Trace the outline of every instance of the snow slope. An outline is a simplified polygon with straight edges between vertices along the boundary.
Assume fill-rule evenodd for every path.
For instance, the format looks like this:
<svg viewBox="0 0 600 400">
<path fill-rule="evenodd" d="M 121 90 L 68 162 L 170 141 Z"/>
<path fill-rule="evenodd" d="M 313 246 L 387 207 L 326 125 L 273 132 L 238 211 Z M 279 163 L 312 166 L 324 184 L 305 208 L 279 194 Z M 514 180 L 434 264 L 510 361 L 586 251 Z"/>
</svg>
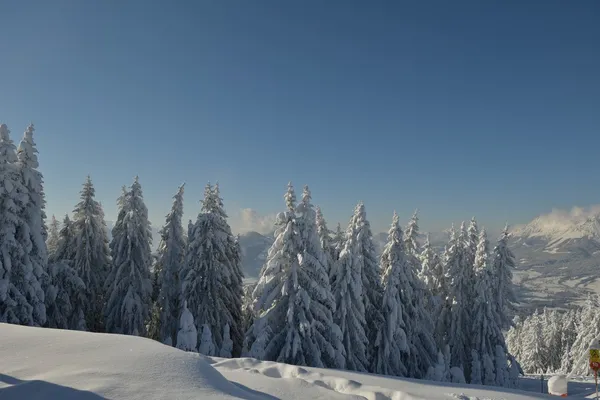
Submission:
<svg viewBox="0 0 600 400">
<path fill-rule="evenodd" d="M 231 359 L 208 358 L 195 353 L 187 353 L 151 340 L 137 337 L 67 331 L 0 324 L 0 400 L 41 399 L 88 400 L 111 399 L 246 399 L 250 400 L 297 399 L 366 399 L 370 400 L 465 399 L 493 399 L 522 400 L 547 397 L 539 394 L 515 391 L 490 390 L 482 387 L 471 387 L 395 378 L 341 371 L 299 367 L 250 359 Z"/>
</svg>

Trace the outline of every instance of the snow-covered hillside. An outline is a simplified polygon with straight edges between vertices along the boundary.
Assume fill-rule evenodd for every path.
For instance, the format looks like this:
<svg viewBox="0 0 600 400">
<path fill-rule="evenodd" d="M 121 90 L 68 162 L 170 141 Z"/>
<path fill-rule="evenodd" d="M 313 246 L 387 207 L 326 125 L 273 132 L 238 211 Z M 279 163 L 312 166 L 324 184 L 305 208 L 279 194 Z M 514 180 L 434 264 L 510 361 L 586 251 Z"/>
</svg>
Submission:
<svg viewBox="0 0 600 400">
<path fill-rule="evenodd" d="M 517 270 L 514 275 L 515 283 L 520 287 L 519 294 L 521 298 L 529 307 L 540 306 L 562 307 L 582 302 L 589 293 L 600 293 L 600 211 L 598 207 L 574 208 L 569 211 L 554 210 L 550 213 L 539 216 L 527 224 L 516 226 L 511 231 L 512 240 L 511 245 L 517 259 Z"/>
<path fill-rule="evenodd" d="M 260 362 L 253 359 L 211 359 L 195 353 L 184 352 L 148 339 L 138 337 L 68 331 L 0 324 L 0 398 L 4 400 L 39 399 L 74 400 L 119 399 L 123 400 L 174 399 L 239 399 L 256 400 L 293 399 L 367 399 L 371 400 L 402 399 L 508 399 L 521 400 L 547 397 L 539 394 L 504 389 L 490 390 L 475 386 L 462 386 L 354 373 L 350 372 L 299 367 L 269 362 Z"/>
</svg>

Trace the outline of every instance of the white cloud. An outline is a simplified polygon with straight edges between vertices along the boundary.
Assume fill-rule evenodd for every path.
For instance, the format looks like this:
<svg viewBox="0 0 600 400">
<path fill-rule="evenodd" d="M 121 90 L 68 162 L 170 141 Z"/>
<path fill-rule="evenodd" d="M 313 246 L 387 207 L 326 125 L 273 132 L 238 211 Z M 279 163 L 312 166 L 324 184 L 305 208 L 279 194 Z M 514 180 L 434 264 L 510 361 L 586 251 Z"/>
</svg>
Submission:
<svg viewBox="0 0 600 400">
<path fill-rule="evenodd" d="M 265 235 L 273 231 L 276 213 L 264 215 L 259 214 L 256 210 L 249 208 L 242 208 L 230 219 L 230 223 L 234 232 L 243 233 L 250 231 L 255 231 Z"/>
</svg>

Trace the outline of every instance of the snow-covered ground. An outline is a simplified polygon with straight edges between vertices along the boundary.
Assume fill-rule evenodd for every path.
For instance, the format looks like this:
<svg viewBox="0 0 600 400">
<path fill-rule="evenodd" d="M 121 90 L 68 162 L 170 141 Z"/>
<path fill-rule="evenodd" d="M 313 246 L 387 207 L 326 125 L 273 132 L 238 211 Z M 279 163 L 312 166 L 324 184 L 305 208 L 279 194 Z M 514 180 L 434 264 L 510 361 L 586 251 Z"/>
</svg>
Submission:
<svg viewBox="0 0 600 400">
<path fill-rule="evenodd" d="M 137 337 L 24 327 L 0 323 L 0 400 L 42 399 L 87 400 L 112 399 L 249 399 L 366 399 L 370 400 L 453 399 L 521 399 L 548 398 L 539 393 L 420 381 L 341 371 L 299 367 L 250 359 L 228 359 L 210 358 L 162 345 L 152 340 Z M 533 390 L 539 389 L 539 380 L 523 380 L 523 388 Z M 589 387 L 580 387 L 573 392 L 590 395 Z"/>
</svg>

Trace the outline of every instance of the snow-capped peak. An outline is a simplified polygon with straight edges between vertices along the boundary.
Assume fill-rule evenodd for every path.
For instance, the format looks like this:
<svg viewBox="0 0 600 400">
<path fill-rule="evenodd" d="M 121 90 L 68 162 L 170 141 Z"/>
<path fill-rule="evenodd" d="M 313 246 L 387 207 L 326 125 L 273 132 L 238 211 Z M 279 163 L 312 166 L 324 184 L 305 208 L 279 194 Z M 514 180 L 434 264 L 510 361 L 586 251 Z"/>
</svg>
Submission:
<svg viewBox="0 0 600 400">
<path fill-rule="evenodd" d="M 538 238 L 547 240 L 550 248 L 558 245 L 567 240 L 585 238 L 600 241 L 600 205 L 586 208 L 576 207 L 569 211 L 561 210 L 554 210 L 548 214 L 540 215 L 527 224 L 513 227 L 512 233 L 515 238 L 524 240 L 528 238 Z"/>
</svg>

